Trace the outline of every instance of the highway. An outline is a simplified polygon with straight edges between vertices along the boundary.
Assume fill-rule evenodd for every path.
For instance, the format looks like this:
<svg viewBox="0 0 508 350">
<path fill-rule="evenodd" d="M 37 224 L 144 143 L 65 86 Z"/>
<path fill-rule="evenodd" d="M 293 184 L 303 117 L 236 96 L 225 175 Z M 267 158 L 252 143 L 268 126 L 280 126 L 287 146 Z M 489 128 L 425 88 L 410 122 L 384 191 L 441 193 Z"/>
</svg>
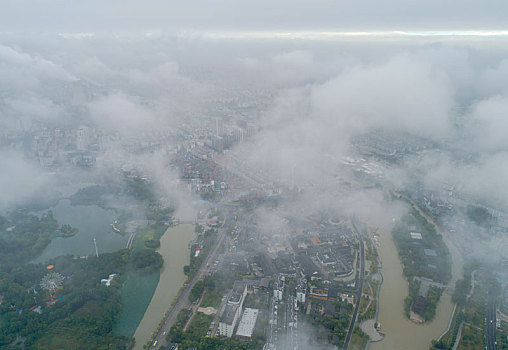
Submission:
<svg viewBox="0 0 508 350">
<path fill-rule="evenodd" d="M 351 222 L 354 229 L 358 237 L 360 246 L 360 271 L 356 295 L 356 302 L 353 314 L 345 341 L 343 349 L 347 350 L 356 322 L 361 300 L 362 293 L 364 281 L 365 260 L 364 243 L 361 234 L 352 220 Z"/>
<path fill-rule="evenodd" d="M 188 284 L 187 284 L 182 292 L 178 297 L 175 303 L 168 314 L 163 325 L 152 340 L 148 349 L 157 349 L 160 347 L 167 346 L 167 342 L 165 338 L 170 329 L 177 319 L 179 311 L 185 308 L 189 308 L 191 304 L 189 300 L 189 295 L 196 282 L 205 278 L 210 262 L 216 259 L 218 249 L 222 244 L 226 235 L 226 229 L 223 227 L 228 227 L 230 219 L 227 213 L 225 220 L 225 223 L 221 229 L 219 229 L 219 235 L 206 258 L 202 263 L 199 269 Z M 156 346 L 152 345 L 156 342 Z"/>
<path fill-rule="evenodd" d="M 496 306 L 494 297 L 489 294 L 487 303 L 486 324 L 486 331 L 485 333 L 487 350 L 497 350 L 496 339 Z"/>
</svg>

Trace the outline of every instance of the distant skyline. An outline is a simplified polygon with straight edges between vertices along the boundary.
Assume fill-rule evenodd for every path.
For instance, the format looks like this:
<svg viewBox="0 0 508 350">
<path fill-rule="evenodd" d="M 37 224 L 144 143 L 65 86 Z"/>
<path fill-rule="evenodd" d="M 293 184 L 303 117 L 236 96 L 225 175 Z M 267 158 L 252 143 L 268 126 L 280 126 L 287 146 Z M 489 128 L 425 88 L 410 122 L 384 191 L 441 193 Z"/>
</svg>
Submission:
<svg viewBox="0 0 508 350">
<path fill-rule="evenodd" d="M 330 39 L 344 37 L 455 37 L 508 37 L 508 30 L 449 30 L 433 31 L 429 30 L 421 31 L 405 31 L 401 30 L 381 31 L 372 30 L 374 31 L 206 31 L 186 32 L 181 34 L 193 35 L 201 35 L 208 38 L 228 38 L 235 39 L 252 38 L 256 39 L 261 38 L 276 38 L 280 39 L 285 38 L 310 39 Z M 150 36 L 157 33 L 148 32 L 144 35 Z"/>
<path fill-rule="evenodd" d="M 186 37 L 200 37 L 212 39 L 256 39 L 271 38 L 282 39 L 286 38 L 307 39 L 330 39 L 344 37 L 398 37 L 402 38 L 407 37 L 508 37 L 508 30 L 451 30 L 433 31 L 429 30 L 423 31 L 404 31 L 400 30 L 384 31 L 280 31 L 219 31 L 209 30 L 207 31 L 192 30 L 188 31 L 180 31 L 172 34 L 177 36 Z M 57 33 L 60 37 L 68 39 L 79 39 L 92 37 L 96 34 L 93 32 L 70 32 Z M 166 31 L 157 30 L 155 31 L 142 31 L 133 34 L 143 35 L 149 37 L 167 34 Z"/>
</svg>

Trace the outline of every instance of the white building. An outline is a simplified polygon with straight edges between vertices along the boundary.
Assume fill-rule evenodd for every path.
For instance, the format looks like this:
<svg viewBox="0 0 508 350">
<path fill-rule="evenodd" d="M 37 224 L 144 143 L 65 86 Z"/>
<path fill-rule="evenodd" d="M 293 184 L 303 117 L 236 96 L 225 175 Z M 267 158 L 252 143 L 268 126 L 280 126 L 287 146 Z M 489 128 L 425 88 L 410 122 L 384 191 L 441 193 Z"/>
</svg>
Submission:
<svg viewBox="0 0 508 350">
<path fill-rule="evenodd" d="M 234 329 L 237 323 L 241 313 L 241 309 L 240 305 L 236 304 L 229 304 L 229 302 L 226 306 L 224 311 L 219 321 L 219 333 L 221 336 L 225 336 L 229 338 L 233 336 Z"/>
<path fill-rule="evenodd" d="M 296 294 L 297 301 L 301 303 L 305 303 L 305 298 L 306 296 L 305 292 L 298 291 Z"/>
<path fill-rule="evenodd" d="M 274 291 L 274 296 L 277 300 L 281 301 L 283 297 L 283 293 L 282 290 L 276 289 Z"/>
<path fill-rule="evenodd" d="M 236 333 L 236 336 L 242 338 L 247 339 L 251 339 L 255 326 L 258 315 L 259 309 L 246 308 L 243 314 Z"/>
<path fill-rule="evenodd" d="M 412 239 L 421 240 L 422 240 L 422 234 L 417 232 L 410 232 L 410 235 Z"/>
<path fill-rule="evenodd" d="M 106 286 L 109 287 L 111 283 L 111 282 L 116 275 L 117 274 L 110 274 L 108 278 L 109 279 L 101 279 L 101 284 Z"/>
<path fill-rule="evenodd" d="M 231 337 L 233 336 L 235 327 L 241 315 L 245 298 L 247 294 L 247 283 L 243 281 L 236 281 L 223 313 L 220 318 L 219 323 L 219 334 L 222 336 Z"/>
</svg>

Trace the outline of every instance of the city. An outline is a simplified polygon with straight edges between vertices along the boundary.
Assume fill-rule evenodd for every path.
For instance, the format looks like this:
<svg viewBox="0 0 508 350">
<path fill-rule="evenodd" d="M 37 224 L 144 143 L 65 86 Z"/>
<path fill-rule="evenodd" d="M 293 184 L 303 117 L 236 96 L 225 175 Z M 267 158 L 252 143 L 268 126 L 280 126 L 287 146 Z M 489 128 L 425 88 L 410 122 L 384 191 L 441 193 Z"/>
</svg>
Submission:
<svg viewBox="0 0 508 350">
<path fill-rule="evenodd" d="M 24 0 L 5 5 L 0 20 L 0 195 L 0 349 L 161 349 L 296 350 L 300 349 L 389 350 L 508 350 L 508 144 L 506 140 L 508 101 L 508 56 L 507 7 L 503 4 L 452 4 L 421 2 L 410 6 L 390 0 L 386 4 L 333 2 L 299 3 L 193 1 L 176 5 L 157 0 L 143 5 L 137 1 L 69 3 L 59 9 L 44 1 Z"/>
</svg>

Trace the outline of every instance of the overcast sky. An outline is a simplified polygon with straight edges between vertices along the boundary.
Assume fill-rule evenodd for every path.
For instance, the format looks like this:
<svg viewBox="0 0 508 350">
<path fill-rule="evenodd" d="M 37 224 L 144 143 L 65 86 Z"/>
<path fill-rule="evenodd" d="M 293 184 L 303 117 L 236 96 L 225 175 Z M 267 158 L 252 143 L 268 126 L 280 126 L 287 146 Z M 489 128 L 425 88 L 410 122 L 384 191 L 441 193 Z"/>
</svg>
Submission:
<svg viewBox="0 0 508 350">
<path fill-rule="evenodd" d="M 253 1 L 231 0 L 193 0 L 187 1 L 153 0 L 17 0 L 13 1 L 3 1 L 0 13 L 0 31 L 36 30 L 59 31 L 76 31 L 139 30 L 144 31 L 159 30 L 178 31 L 185 30 L 208 31 L 261 31 L 336 30 L 341 31 L 406 30 L 410 31 L 447 30 L 506 30 L 508 21 L 508 0 L 486 0 L 482 1 L 466 0 L 443 1 L 439 0 L 412 1 L 404 0 L 357 0 L 353 1 L 337 0 L 259 0 Z"/>
</svg>

